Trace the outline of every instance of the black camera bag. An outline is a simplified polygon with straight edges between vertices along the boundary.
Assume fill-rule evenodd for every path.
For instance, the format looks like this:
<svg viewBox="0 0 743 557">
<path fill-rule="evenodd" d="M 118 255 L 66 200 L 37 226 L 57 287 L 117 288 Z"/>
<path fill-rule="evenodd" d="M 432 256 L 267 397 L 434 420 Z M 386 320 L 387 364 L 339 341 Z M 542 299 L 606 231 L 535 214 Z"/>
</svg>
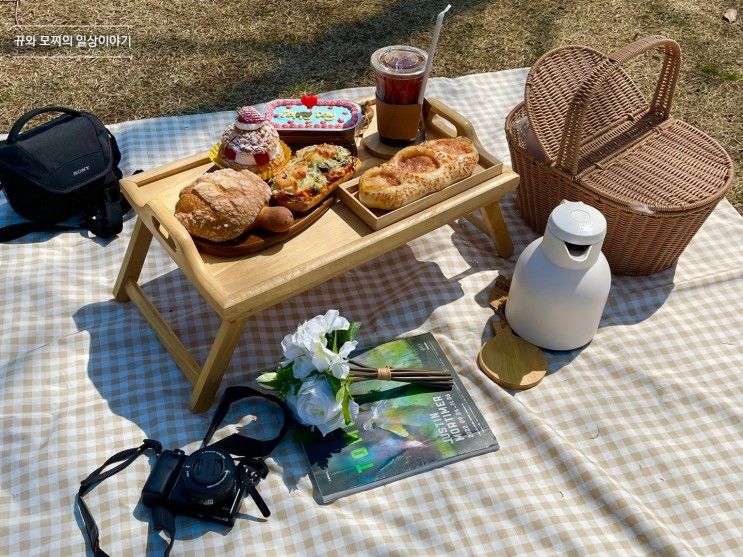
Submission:
<svg viewBox="0 0 743 557">
<path fill-rule="evenodd" d="M 29 111 L 18 119 L 11 129 L 6 140 L 0 142 L 0 188 L 4 188 L 11 207 L 22 216 L 32 221 L 0 228 L 0 241 L 8 241 L 35 231 L 50 231 L 86 228 L 98 237 L 109 238 L 122 231 L 123 216 L 130 208 L 120 191 L 119 182 L 122 174 L 118 167 L 121 157 L 116 140 L 98 118 L 89 113 L 62 107 L 50 106 Z M 62 115 L 21 134 L 25 125 L 37 115 L 60 111 Z M 56 224 L 81 214 L 86 223 L 77 227 Z"/>
</svg>

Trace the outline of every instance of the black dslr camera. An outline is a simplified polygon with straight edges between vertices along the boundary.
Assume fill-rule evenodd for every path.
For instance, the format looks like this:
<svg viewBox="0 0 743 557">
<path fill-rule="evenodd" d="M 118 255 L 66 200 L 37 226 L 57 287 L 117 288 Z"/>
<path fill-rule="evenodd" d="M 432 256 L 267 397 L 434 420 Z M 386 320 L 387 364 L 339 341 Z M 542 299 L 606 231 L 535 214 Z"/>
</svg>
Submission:
<svg viewBox="0 0 743 557">
<path fill-rule="evenodd" d="M 237 464 L 229 454 L 219 448 L 205 447 L 188 456 L 181 450 L 165 450 L 159 457 L 142 491 L 142 502 L 149 508 L 162 507 L 168 508 L 173 514 L 186 515 L 221 524 L 233 526 L 243 497 L 248 491 L 265 517 L 270 516 L 270 511 L 254 486 L 268 475 L 268 469 L 263 459 L 255 458 L 240 460 Z"/>
<path fill-rule="evenodd" d="M 229 387 L 224 393 L 200 448 L 189 456 L 179 449 L 163 451 L 159 441 L 145 439 L 140 447 L 124 450 L 114 455 L 82 481 L 77 497 L 78 507 L 95 557 L 106 555 L 98 546 L 98 528 L 83 498 L 95 485 L 125 468 L 148 449 L 154 451 L 157 460 L 142 490 L 142 503 L 151 510 L 155 530 L 166 533 L 171 540 L 164 554 L 168 555 L 175 538 L 175 516 L 185 515 L 233 527 L 244 496 L 249 493 L 265 518 L 271 513 L 255 486 L 267 476 L 268 470 L 263 458 L 271 453 L 281 440 L 292 422 L 292 416 L 287 406 L 277 397 L 246 387 Z M 283 414 L 283 424 L 277 436 L 269 440 L 261 440 L 232 434 L 210 446 L 209 442 L 233 402 L 250 397 L 260 397 L 281 406 Z"/>
</svg>

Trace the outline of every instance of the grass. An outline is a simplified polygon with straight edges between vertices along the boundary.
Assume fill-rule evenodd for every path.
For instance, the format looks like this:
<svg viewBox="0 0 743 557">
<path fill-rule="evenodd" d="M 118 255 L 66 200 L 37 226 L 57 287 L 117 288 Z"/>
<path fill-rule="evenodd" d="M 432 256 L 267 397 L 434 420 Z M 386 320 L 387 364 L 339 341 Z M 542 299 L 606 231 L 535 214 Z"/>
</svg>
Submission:
<svg viewBox="0 0 743 557">
<path fill-rule="evenodd" d="M 120 31 L 132 35 L 131 59 L 82 60 L 18 58 L 19 50 L 13 45 L 12 4 L 0 3 L 0 131 L 6 131 L 17 117 L 27 109 L 46 104 L 60 104 L 86 108 L 110 122 L 157 116 L 232 109 L 247 104 L 308 91 L 314 92 L 373 83 L 367 61 L 371 52 L 384 44 L 405 43 L 427 48 L 434 15 L 444 6 L 423 0 L 348 2 L 329 0 L 282 2 L 274 0 L 236 1 L 222 0 L 116 1 L 58 0 L 54 2 L 21 2 L 20 24 L 73 25 L 66 33 L 91 33 L 83 24 L 132 26 Z M 673 114 L 708 132 L 728 150 L 740 170 L 743 155 L 743 25 L 724 23 L 721 17 L 729 2 L 685 0 L 464 0 L 457 2 L 447 20 L 439 44 L 434 75 L 453 76 L 531 65 L 546 50 L 564 44 L 586 44 L 605 53 L 644 34 L 663 34 L 679 41 L 685 58 Z M 645 90 L 651 90 L 658 67 L 659 56 L 649 56 L 628 68 Z M 727 198 L 743 213 L 743 178 L 737 178 Z M 54 30 L 37 28 L 34 32 L 50 34 Z"/>
</svg>

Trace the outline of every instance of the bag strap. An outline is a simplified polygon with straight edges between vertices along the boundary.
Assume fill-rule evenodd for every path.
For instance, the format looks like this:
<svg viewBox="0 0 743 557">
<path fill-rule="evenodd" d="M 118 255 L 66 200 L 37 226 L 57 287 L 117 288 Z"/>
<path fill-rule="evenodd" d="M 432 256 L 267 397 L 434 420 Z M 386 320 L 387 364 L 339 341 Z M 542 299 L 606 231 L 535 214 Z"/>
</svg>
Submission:
<svg viewBox="0 0 743 557">
<path fill-rule="evenodd" d="M 110 143 L 112 156 L 112 169 L 116 178 L 120 180 L 123 176 L 123 174 L 119 167 L 119 164 L 121 160 L 121 153 L 119 148 L 118 143 L 114 135 L 112 135 L 109 130 L 108 135 Z M 142 171 L 140 170 L 133 172 L 135 174 Z"/>
<path fill-rule="evenodd" d="M 209 428 L 202 442 L 201 448 L 208 446 L 212 436 L 221 423 L 231 405 L 235 402 L 244 398 L 257 397 L 266 399 L 276 404 L 283 410 L 283 422 L 280 432 L 271 440 L 261 440 L 234 433 L 209 446 L 220 448 L 231 454 L 246 457 L 263 457 L 270 454 L 283 438 L 292 422 L 292 415 L 286 404 L 276 396 L 258 391 L 246 386 L 234 386 L 226 388 L 216 410 Z"/>
<path fill-rule="evenodd" d="M 69 114 L 75 116 L 79 116 L 83 115 L 79 111 L 65 107 L 53 106 L 48 106 L 29 111 L 20 117 L 11 128 L 6 141 L 7 144 L 11 144 L 17 141 L 19 135 L 24 126 L 33 118 L 44 113 L 53 112 L 60 112 Z"/>
<path fill-rule="evenodd" d="M 123 215 L 122 204 L 123 198 L 121 194 L 118 181 L 108 187 L 102 192 L 103 204 L 98 206 L 96 212 L 91 216 L 86 216 L 87 228 L 95 235 L 102 238 L 109 238 L 121 232 L 123 228 Z"/>
<path fill-rule="evenodd" d="M 33 222 L 23 222 L 0 228 L 0 242 L 6 242 L 20 238 L 32 232 L 47 232 L 80 230 L 82 227 L 60 225 L 56 224 L 48 224 Z"/>
<path fill-rule="evenodd" d="M 108 185 L 102 193 L 102 204 L 96 199 L 91 215 L 86 215 L 88 229 L 97 236 L 103 238 L 109 238 L 121 232 L 123 228 L 123 216 L 128 206 L 121 193 L 118 180 L 122 178 L 122 173 L 118 166 L 121 159 L 121 154 L 116 139 L 110 132 L 106 130 L 111 151 L 111 170 L 116 180 Z"/>
<path fill-rule="evenodd" d="M 85 225 L 79 226 L 72 226 L 40 223 L 31 221 L 13 224 L 5 227 L 0 227 L 0 242 L 6 242 L 17 239 L 34 232 L 60 232 L 87 229 L 95 235 L 102 238 L 109 238 L 121 232 L 123 228 L 123 200 L 118 183 L 107 188 L 102 192 L 103 202 L 102 207 L 99 203 L 93 215 L 86 215 Z"/>
<path fill-rule="evenodd" d="M 99 531 L 96 523 L 89 509 L 82 498 L 94 488 L 97 484 L 119 472 L 127 467 L 148 449 L 152 449 L 157 457 L 162 453 L 162 445 L 157 441 L 146 438 L 139 447 L 123 450 L 110 457 L 102 466 L 95 470 L 81 482 L 76 499 L 77 503 L 93 553 L 94 557 L 111 557 L 99 547 Z M 167 557 L 174 542 L 175 534 L 175 523 L 172 519 L 172 527 L 165 521 L 155 519 L 156 527 L 162 526 L 164 521 L 166 528 L 162 528 L 171 539 L 165 553 Z M 116 463 L 120 463 L 107 471 L 106 467 Z M 155 518 L 155 512 L 152 517 Z"/>
</svg>

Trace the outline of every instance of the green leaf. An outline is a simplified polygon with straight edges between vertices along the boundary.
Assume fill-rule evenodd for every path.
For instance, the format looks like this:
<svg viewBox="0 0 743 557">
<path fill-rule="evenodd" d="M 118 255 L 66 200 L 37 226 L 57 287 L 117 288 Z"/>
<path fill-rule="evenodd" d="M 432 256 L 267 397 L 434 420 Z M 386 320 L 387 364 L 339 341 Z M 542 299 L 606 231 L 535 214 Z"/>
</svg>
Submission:
<svg viewBox="0 0 743 557">
<path fill-rule="evenodd" d="M 337 335 L 337 340 L 338 350 L 335 350 L 336 354 L 340 348 L 346 342 L 354 339 L 357 335 L 361 327 L 361 322 L 352 322 L 347 330 L 342 330 L 336 331 Z"/>
<path fill-rule="evenodd" d="M 348 377 L 341 381 L 341 390 L 343 394 L 342 405 L 343 414 L 345 425 L 350 425 L 353 421 L 351 416 L 350 407 L 350 401 L 353 400 L 351 394 L 350 388 L 352 383 L 350 377 Z"/>
<path fill-rule="evenodd" d="M 342 384 L 341 385 L 341 380 L 337 378 L 331 374 L 327 372 L 324 373 L 326 379 L 330 385 L 333 392 L 336 397 L 336 400 L 340 400 L 338 396 L 340 392 Z"/>
<path fill-rule="evenodd" d="M 362 326 L 361 322 L 352 322 L 350 325 L 348 332 L 348 340 L 354 340 Z"/>
<path fill-rule="evenodd" d="M 288 364 L 290 365 L 278 367 L 273 380 L 266 383 L 261 383 L 265 386 L 267 386 L 277 392 L 281 398 L 285 398 L 291 394 L 295 394 L 301 385 L 301 381 L 293 376 L 293 364 Z"/>
<path fill-rule="evenodd" d="M 349 425 L 352 421 L 350 410 L 350 393 L 347 387 L 343 388 L 344 397 L 343 395 L 342 408 L 345 425 Z"/>
</svg>

